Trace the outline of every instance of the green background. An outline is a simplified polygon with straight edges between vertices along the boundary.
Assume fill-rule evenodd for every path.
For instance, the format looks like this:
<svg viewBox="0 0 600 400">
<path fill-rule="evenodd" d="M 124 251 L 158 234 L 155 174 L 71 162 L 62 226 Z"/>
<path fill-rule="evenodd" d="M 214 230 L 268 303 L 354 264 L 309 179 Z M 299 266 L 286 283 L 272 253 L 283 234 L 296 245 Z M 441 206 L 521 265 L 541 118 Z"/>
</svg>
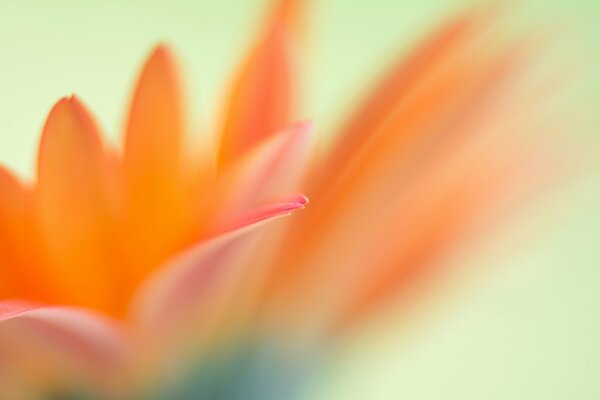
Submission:
<svg viewBox="0 0 600 400">
<path fill-rule="evenodd" d="M 516 220 L 496 232 L 494 237 L 453 261 L 464 271 L 442 286 L 424 311 L 410 318 L 383 318 L 351 339 L 311 397 L 324 399 L 600 399 L 600 179 L 596 168 L 522 213 Z M 207 132 L 214 123 L 228 78 L 255 30 L 266 7 L 262 0 L 140 1 L 35 1 L 23 2 L 0 0 L 0 160 L 24 176 L 31 177 L 40 128 L 50 107 L 58 98 L 75 92 L 90 106 L 111 140 L 117 140 L 133 82 L 146 55 L 158 41 L 174 45 L 184 65 L 194 125 Z M 316 120 L 319 134 L 325 136 L 381 70 L 457 7 L 452 0 L 314 0 L 311 13 L 304 116 Z M 534 0 L 518 6 L 511 17 L 515 29 L 548 21 L 559 37 L 567 37 L 592 69 L 600 65 L 600 1 Z M 598 109 L 599 78 L 592 72 L 582 77 L 581 106 Z M 593 138 L 599 131 L 591 129 L 573 134 Z"/>
</svg>

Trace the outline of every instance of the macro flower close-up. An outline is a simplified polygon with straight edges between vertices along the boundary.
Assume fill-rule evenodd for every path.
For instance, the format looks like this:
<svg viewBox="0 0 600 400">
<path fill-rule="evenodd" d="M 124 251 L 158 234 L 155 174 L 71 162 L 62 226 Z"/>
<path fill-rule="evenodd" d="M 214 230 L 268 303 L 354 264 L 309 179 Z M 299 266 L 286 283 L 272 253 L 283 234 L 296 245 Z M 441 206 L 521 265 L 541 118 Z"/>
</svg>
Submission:
<svg viewBox="0 0 600 400">
<path fill-rule="evenodd" d="M 593 311 L 600 300 L 597 237 L 600 232 L 600 174 L 597 107 L 600 81 L 591 71 L 600 65 L 599 48 L 586 42 L 597 5 L 560 0 L 553 9 L 537 1 L 436 1 L 421 5 L 386 0 L 366 1 L 251 0 L 128 4 L 39 4 L 39 16 L 14 3 L 0 17 L 0 33 L 11 41 L 0 45 L 6 69 L 1 96 L 0 171 L 0 399 L 205 399 L 209 400 L 394 399 L 594 399 L 600 395 L 597 335 L 600 323 Z M 197 104 L 190 75 L 203 76 L 202 87 L 221 93 Z M 131 88 L 123 109 L 114 92 L 125 81 Z M 127 70 L 151 46 L 135 77 Z M 180 61 L 179 51 L 196 54 L 200 63 Z M 23 131 L 39 142 L 35 153 L 25 153 L 30 138 Z M 104 129 L 118 107 L 118 128 Z"/>
</svg>

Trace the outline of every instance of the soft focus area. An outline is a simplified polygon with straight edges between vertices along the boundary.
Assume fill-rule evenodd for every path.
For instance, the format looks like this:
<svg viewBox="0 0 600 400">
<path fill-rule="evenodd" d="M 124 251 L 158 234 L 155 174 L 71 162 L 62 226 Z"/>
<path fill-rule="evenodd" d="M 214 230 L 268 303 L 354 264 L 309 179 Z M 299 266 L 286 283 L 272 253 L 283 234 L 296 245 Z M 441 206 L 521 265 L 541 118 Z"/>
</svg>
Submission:
<svg viewBox="0 0 600 400">
<path fill-rule="evenodd" d="M 444 262 L 445 276 L 413 307 L 397 309 L 392 305 L 347 340 L 307 397 L 320 400 L 556 399 L 600 399 L 600 314 L 600 157 L 595 161 L 586 161 L 558 187 L 541 194 L 492 232 Z M 194 131 L 204 134 L 214 127 L 224 96 L 223 89 L 248 43 L 248 35 L 262 22 L 266 2 L 261 0 L 79 1 L 62 0 L 21 2 L 0 0 L 0 52 L 3 72 L 0 77 L 0 161 L 25 177 L 32 176 L 39 132 L 50 106 L 59 98 L 76 92 L 93 111 L 112 141 L 119 139 L 131 84 L 142 60 L 156 43 L 166 42 L 176 50 L 184 65 Z M 313 120 L 324 144 L 348 111 L 392 61 L 403 55 L 437 24 L 470 3 L 451 0 L 311 0 L 307 40 L 301 119 Z M 506 12 L 507 34 L 531 31 L 554 46 L 547 64 L 539 73 L 565 73 L 568 89 L 557 99 L 565 113 L 546 116 L 573 141 L 573 149 L 597 146 L 600 136 L 600 75 L 600 3 L 595 0 L 514 0 Z"/>
</svg>

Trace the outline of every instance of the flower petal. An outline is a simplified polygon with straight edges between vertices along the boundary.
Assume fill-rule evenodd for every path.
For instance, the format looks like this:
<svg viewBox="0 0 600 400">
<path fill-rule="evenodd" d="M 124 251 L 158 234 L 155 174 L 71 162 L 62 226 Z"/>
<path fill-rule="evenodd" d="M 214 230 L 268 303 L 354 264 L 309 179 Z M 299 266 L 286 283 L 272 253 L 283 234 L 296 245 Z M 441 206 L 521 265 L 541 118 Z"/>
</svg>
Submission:
<svg viewBox="0 0 600 400">
<path fill-rule="evenodd" d="M 0 166 L 0 264 L 2 268 L 3 275 L 0 281 L 0 298 L 8 298 L 20 293 L 25 293 L 31 298 L 37 298 L 42 297 L 46 294 L 37 283 L 40 279 L 31 279 L 36 275 L 34 270 L 33 255 L 37 250 L 33 245 L 26 246 L 29 240 L 29 244 L 33 236 L 29 230 L 31 223 L 27 223 L 31 193 L 22 183 L 7 170 Z"/>
<path fill-rule="evenodd" d="M 127 250 L 129 270 L 133 273 L 132 286 L 136 286 L 147 273 L 188 242 L 191 228 L 196 221 L 197 192 L 192 189 L 192 177 L 187 168 L 184 152 L 184 117 L 182 93 L 175 59 L 170 49 L 165 46 L 159 46 L 153 51 L 143 69 L 134 93 L 126 127 L 123 160 L 127 197 L 127 217 L 125 233 L 130 244 Z"/>
<path fill-rule="evenodd" d="M 406 170 L 419 170 L 403 159 L 413 155 L 409 152 L 421 151 L 422 142 L 433 141 L 430 137 L 437 132 L 428 127 L 443 116 L 455 99 L 455 93 L 462 93 L 465 80 L 469 83 L 473 73 L 472 54 L 457 56 L 464 52 L 465 41 L 471 38 L 465 31 L 470 24 L 460 18 L 439 33 L 410 60 L 395 67 L 391 75 L 379 85 L 371 99 L 358 111 L 354 123 L 362 129 L 354 130 L 353 123 L 344 131 L 339 143 L 328 160 L 313 171 L 318 173 L 312 177 L 313 186 L 311 190 L 317 200 L 315 204 L 295 229 L 305 233 L 306 240 L 301 243 L 290 241 L 291 249 L 284 249 L 287 258 L 294 261 L 275 266 L 267 291 L 286 292 L 289 284 L 298 288 L 303 286 L 299 274 L 308 279 L 322 269 L 321 263 L 329 263 L 333 261 L 319 252 L 327 252 L 333 259 L 341 247 L 353 247 L 348 244 L 334 244 L 350 240 L 348 236 L 360 237 L 368 225 L 382 223 L 373 213 L 380 215 L 389 208 L 389 201 L 400 189 Z M 315 258 L 320 261 L 308 262 L 307 257 Z M 351 253 L 345 252 L 341 254 L 351 257 Z M 367 205 L 372 200 L 379 203 Z M 335 262 L 341 269 L 343 263 Z"/>
<path fill-rule="evenodd" d="M 145 329 L 168 329 L 173 322 L 181 322 L 183 316 L 200 309 L 209 314 L 221 312 L 224 300 L 230 292 L 232 280 L 236 282 L 245 264 L 241 262 L 245 257 L 244 249 L 250 243 L 258 227 L 276 218 L 289 215 L 292 211 L 303 208 L 308 201 L 303 195 L 295 195 L 280 203 L 271 204 L 254 211 L 225 227 L 225 231 L 213 239 L 201 243 L 185 251 L 163 267 L 150 278 L 138 294 L 134 307 L 133 314 Z M 208 325 L 210 321 L 208 315 L 203 315 L 203 323 Z"/>
<path fill-rule="evenodd" d="M 39 151 L 36 194 L 37 219 L 49 262 L 48 269 L 51 281 L 62 296 L 60 303 L 87 306 L 105 310 L 113 308 L 114 294 L 119 285 L 113 245 L 114 221 L 113 182 L 108 158 L 96 126 L 89 113 L 76 97 L 62 99 L 53 108 L 44 127 Z M 114 266 L 115 270 L 111 272 L 110 266 Z"/>
<path fill-rule="evenodd" d="M 511 155 L 516 147 L 510 146 L 503 152 L 493 153 L 494 148 L 506 145 L 507 136 L 494 126 L 479 127 L 481 120 L 496 120 L 511 125 L 510 113 L 502 112 L 492 117 L 506 95 L 500 89 L 510 89 L 522 60 L 514 49 L 487 45 L 476 29 L 469 29 L 466 36 L 429 61 L 432 65 L 414 72 L 416 82 L 406 86 L 407 93 L 381 94 L 382 110 L 372 105 L 358 121 L 366 131 L 356 132 L 364 141 L 349 139 L 349 151 L 331 165 L 325 164 L 328 180 L 317 184 L 316 204 L 299 223 L 293 233 L 306 239 L 300 242 L 289 240 L 283 250 L 284 261 L 276 264 L 265 288 L 266 302 L 280 319 L 295 326 L 322 326 L 329 324 L 354 295 L 358 296 L 370 280 L 396 281 L 378 293 L 383 294 L 401 288 L 400 279 L 391 279 L 388 269 L 398 271 L 409 264 L 429 267 L 432 263 L 418 263 L 416 255 L 400 251 L 409 242 L 432 255 L 448 245 L 446 239 L 459 234 L 461 221 L 466 225 L 481 215 L 473 204 L 489 204 L 494 202 L 487 185 L 498 184 L 496 168 L 504 166 L 494 154 Z M 443 200 L 452 196 L 462 199 L 461 206 L 444 214 Z M 474 179 L 471 170 L 481 174 L 482 180 Z M 517 143 L 528 148 L 526 138 Z M 411 218 L 418 211 L 422 211 L 420 218 Z M 516 124 L 525 132 L 528 126 Z M 382 238 L 375 242 L 364 238 Z M 491 165 L 485 165 L 486 155 Z M 380 247 L 378 241 L 387 244 Z"/>
<path fill-rule="evenodd" d="M 220 227 L 219 229 L 224 232 L 233 231 L 257 224 L 278 217 L 290 215 L 293 210 L 303 209 L 307 205 L 309 201 L 307 197 L 301 194 L 293 194 L 278 202 L 273 203 L 253 209 L 235 220 L 234 222 L 227 223 Z"/>
<path fill-rule="evenodd" d="M 245 153 L 262 140 L 274 134 L 291 122 L 294 97 L 293 76 L 293 47 L 294 23 L 297 18 L 298 1 L 285 0 L 278 3 L 278 7 L 264 34 L 252 50 L 233 81 L 233 85 L 227 101 L 220 146 L 219 165 L 226 165 Z"/>
<path fill-rule="evenodd" d="M 124 167 L 128 180 L 133 187 L 145 187 L 155 180 L 157 192 L 171 177 L 179 175 L 181 166 L 181 158 L 183 135 L 183 108 L 178 74 L 173 55 L 166 46 L 159 46 L 153 52 L 146 63 L 139 79 L 133 98 L 128 118 L 124 142 Z"/>
<path fill-rule="evenodd" d="M 125 337 L 116 324 L 99 315 L 85 310 L 72 308 L 43 306 L 17 301 L 0 301 L 0 332 L 1 336 L 0 351 L 3 355 L 1 363 L 11 360 L 23 362 L 31 352 L 35 352 L 31 361 L 35 363 L 37 369 L 43 363 L 47 363 L 50 374 L 60 374 L 61 367 L 82 374 L 87 378 L 107 383 L 106 379 L 113 379 L 118 376 L 117 368 L 121 367 L 125 354 Z M 6 349 L 7 341 L 11 343 L 11 347 Z"/>
<path fill-rule="evenodd" d="M 475 22 L 470 14 L 461 14 L 438 30 L 422 45 L 412 52 L 408 59 L 404 58 L 384 77 L 354 113 L 336 136 L 336 141 L 321 169 L 321 173 L 313 184 L 318 185 L 314 190 L 323 197 L 333 190 L 332 183 L 345 177 L 343 171 L 355 166 L 351 162 L 356 158 L 361 157 L 365 149 L 374 139 L 374 133 L 382 134 L 381 126 L 388 124 L 389 115 L 394 115 L 399 107 L 403 107 L 419 89 L 420 85 L 434 74 L 469 41 L 472 37 Z"/>
<path fill-rule="evenodd" d="M 297 191 L 304 174 L 308 159 L 309 140 L 313 127 L 309 121 L 292 125 L 262 142 L 238 161 L 222 172 L 219 178 L 218 187 L 214 193 L 210 210 L 211 215 L 216 219 L 215 225 L 218 226 L 235 216 L 246 214 L 256 207 L 282 194 Z"/>
</svg>

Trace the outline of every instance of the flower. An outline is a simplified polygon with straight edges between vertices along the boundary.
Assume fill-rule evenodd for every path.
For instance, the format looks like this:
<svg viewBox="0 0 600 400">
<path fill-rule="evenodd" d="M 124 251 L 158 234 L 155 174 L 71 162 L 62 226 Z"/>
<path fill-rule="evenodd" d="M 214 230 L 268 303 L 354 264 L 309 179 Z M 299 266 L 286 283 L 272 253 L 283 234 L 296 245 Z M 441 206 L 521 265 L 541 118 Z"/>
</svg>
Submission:
<svg viewBox="0 0 600 400">
<path fill-rule="evenodd" d="M 532 133 L 516 143 L 505 127 L 522 131 L 531 128 L 516 110 L 528 102 L 514 86 L 527 50 L 514 43 L 490 44 L 490 18 L 483 10 L 470 10 L 449 21 L 410 55 L 402 59 L 366 99 L 324 153 L 311 150 L 312 123 L 294 121 L 295 45 L 300 39 L 299 1 L 281 0 L 233 81 L 215 150 L 189 151 L 176 61 L 168 46 L 158 46 L 147 60 L 136 87 L 127 120 L 122 150 L 106 144 L 89 110 L 74 96 L 62 99 L 53 108 L 43 128 L 35 183 L 22 183 L 4 168 L 0 170 L 1 297 L 2 349 L 13 368 L 0 379 L 6 397 L 24 397 L 26 392 L 99 393 L 101 397 L 195 398 L 283 398 L 320 359 L 326 346 L 398 296 L 419 289 L 445 257 L 481 223 L 497 218 L 506 198 L 519 193 L 539 170 L 530 150 L 537 139 Z M 304 207 L 309 200 L 298 191 L 307 193 L 313 204 L 285 224 L 269 222 Z"/>
</svg>

